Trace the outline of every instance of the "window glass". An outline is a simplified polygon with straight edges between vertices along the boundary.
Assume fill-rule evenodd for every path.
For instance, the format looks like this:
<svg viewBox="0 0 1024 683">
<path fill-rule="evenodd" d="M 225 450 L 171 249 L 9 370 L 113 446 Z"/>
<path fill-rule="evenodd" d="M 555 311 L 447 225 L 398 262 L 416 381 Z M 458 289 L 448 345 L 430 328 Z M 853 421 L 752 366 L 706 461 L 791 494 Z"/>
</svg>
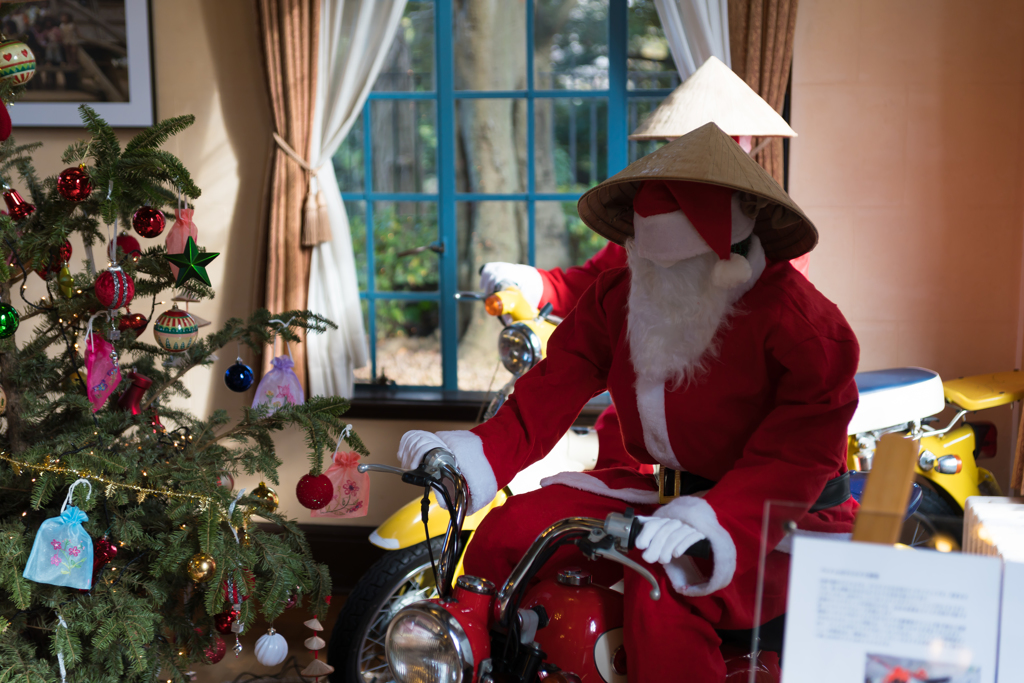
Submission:
<svg viewBox="0 0 1024 683">
<path fill-rule="evenodd" d="M 441 386 L 442 380 L 439 316 L 438 302 L 434 301 L 417 301 L 378 299 L 374 302 L 376 309 L 376 369 L 378 382 L 414 386 Z"/>
<path fill-rule="evenodd" d="M 676 88 L 681 82 L 656 10 L 654 0 L 630 0 L 628 12 L 628 36 L 627 53 L 628 89 Z"/>
<path fill-rule="evenodd" d="M 587 90 L 608 88 L 608 0 L 536 0 L 534 26 L 534 87 L 541 90 L 554 89 Z"/>
<path fill-rule="evenodd" d="M 376 201 L 373 206 L 375 267 L 374 276 L 375 291 L 381 292 L 398 291 L 420 292 L 437 291 L 439 282 L 439 255 L 428 247 L 438 242 L 437 208 L 435 202 L 402 202 Z"/>
<path fill-rule="evenodd" d="M 635 97 L 629 99 L 627 110 L 628 129 L 630 133 L 634 130 L 660 105 L 664 98 L 660 97 Z M 663 146 L 668 141 L 662 140 L 629 140 L 629 162 L 631 163 Z"/>
<path fill-rule="evenodd" d="M 546 98 L 535 100 L 534 108 L 535 122 L 535 158 L 534 163 L 536 192 L 580 192 L 592 187 L 607 177 L 607 98 Z"/>
<path fill-rule="evenodd" d="M 564 268 L 582 265 L 607 244 L 608 240 L 592 230 L 579 218 L 576 201 L 538 201 L 535 205 L 537 230 L 536 266 L 541 269 Z M 542 215 L 545 221 L 551 221 L 550 237 L 543 247 L 541 243 L 541 231 Z"/>
<path fill-rule="evenodd" d="M 522 90 L 526 88 L 526 3 L 521 0 L 452 0 L 453 10 L 454 85 L 456 90 L 487 91 Z"/>
<path fill-rule="evenodd" d="M 437 147 L 436 128 L 436 102 L 432 100 L 376 100 L 371 102 L 371 138 L 373 142 L 373 173 L 372 186 L 374 192 L 437 193 L 436 151 Z"/>
<path fill-rule="evenodd" d="M 374 85 L 374 91 L 431 91 L 435 90 L 434 79 L 434 46 L 435 42 L 434 29 L 434 6 L 432 2 L 418 2 L 412 1 L 407 4 L 393 43 L 390 48 L 384 65 Z"/>
<path fill-rule="evenodd" d="M 456 101 L 456 189 L 460 192 L 489 193 L 509 193 L 525 191 L 527 162 L 526 153 L 527 128 L 526 123 L 527 104 L 525 99 L 461 99 Z"/>
</svg>

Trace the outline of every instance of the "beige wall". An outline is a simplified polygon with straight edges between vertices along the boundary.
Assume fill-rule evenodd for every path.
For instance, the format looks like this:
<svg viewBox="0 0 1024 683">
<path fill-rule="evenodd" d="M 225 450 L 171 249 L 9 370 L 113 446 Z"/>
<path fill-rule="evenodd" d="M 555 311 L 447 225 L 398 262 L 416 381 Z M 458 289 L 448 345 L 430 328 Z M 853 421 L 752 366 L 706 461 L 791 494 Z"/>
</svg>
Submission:
<svg viewBox="0 0 1024 683">
<path fill-rule="evenodd" d="M 931 368 L 948 377 L 1018 368 L 1023 209 L 1020 123 L 1024 85 L 1024 5 L 1017 0 L 802 0 L 799 9 L 793 66 L 792 125 L 801 136 L 791 144 L 790 192 L 820 228 L 821 241 L 811 260 L 811 280 L 843 309 L 861 341 L 863 371 L 907 364 Z M 994 466 L 1003 485 L 1007 482 L 1011 411 L 1005 408 L 988 411 L 1000 427 L 1000 456 Z"/>
</svg>

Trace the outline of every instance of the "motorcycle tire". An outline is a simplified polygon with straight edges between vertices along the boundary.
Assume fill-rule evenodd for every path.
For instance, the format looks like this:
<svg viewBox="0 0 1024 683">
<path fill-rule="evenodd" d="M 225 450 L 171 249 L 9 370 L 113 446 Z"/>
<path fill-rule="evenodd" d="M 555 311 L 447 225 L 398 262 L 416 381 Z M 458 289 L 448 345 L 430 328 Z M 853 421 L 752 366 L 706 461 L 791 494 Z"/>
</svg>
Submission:
<svg viewBox="0 0 1024 683">
<path fill-rule="evenodd" d="M 959 549 L 963 535 L 963 511 L 943 494 L 936 490 L 930 483 L 922 484 L 923 494 L 921 503 L 917 513 L 924 516 L 937 532 L 949 537 L 955 542 L 955 548 Z"/>
<path fill-rule="evenodd" d="M 394 679 L 384 657 L 384 640 L 388 623 L 395 612 L 409 603 L 437 597 L 436 587 L 426 541 L 406 548 L 388 552 L 366 572 L 349 595 L 332 631 L 328 652 L 328 662 L 336 669 L 330 676 L 330 683 L 393 683 Z M 439 557 L 444 538 L 439 536 L 430 542 L 435 562 Z"/>
</svg>

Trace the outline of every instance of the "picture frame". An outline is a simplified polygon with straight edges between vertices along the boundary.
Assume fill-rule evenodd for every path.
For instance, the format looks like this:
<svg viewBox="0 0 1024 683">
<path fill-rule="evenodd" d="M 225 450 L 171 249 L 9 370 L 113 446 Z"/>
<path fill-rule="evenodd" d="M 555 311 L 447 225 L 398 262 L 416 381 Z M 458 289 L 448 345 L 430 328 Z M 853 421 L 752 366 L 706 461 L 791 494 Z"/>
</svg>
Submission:
<svg viewBox="0 0 1024 683">
<path fill-rule="evenodd" d="M 7 18 L 4 23 L 4 35 L 10 40 L 7 30 L 20 29 L 16 36 L 30 42 L 36 57 L 37 70 L 33 78 L 27 82 L 25 96 L 8 108 L 14 127 L 78 127 L 82 125 L 78 107 L 86 103 L 113 127 L 144 127 L 152 125 L 155 121 L 150 28 L 150 11 L 148 0 L 95 0 L 91 3 L 81 3 L 74 0 L 53 0 L 47 3 L 27 3 L 20 8 L 22 15 Z M 123 25 L 119 10 L 123 5 Z"/>
</svg>

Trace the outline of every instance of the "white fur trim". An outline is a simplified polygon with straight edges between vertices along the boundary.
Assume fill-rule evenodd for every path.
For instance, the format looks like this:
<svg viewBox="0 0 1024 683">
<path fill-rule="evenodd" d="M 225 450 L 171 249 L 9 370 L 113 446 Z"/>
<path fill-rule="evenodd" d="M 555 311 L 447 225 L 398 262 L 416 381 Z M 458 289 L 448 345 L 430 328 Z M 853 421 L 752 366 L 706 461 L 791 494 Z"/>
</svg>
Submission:
<svg viewBox="0 0 1024 683">
<path fill-rule="evenodd" d="M 637 404 L 643 430 L 645 446 L 652 457 L 664 466 L 677 470 L 682 469 L 669 441 L 665 411 L 665 391 L 664 380 L 651 379 L 638 371 L 636 383 Z"/>
<path fill-rule="evenodd" d="M 684 566 L 679 566 L 677 571 L 669 572 L 666 564 L 666 571 L 678 593 L 691 597 L 706 596 L 728 586 L 735 572 L 737 553 L 735 545 L 730 535 L 719 523 L 714 509 L 704 499 L 694 496 L 685 496 L 676 499 L 658 509 L 654 514 L 659 517 L 673 518 L 691 526 L 702 534 L 710 541 L 714 557 L 714 568 L 712 576 L 706 582 L 695 585 L 686 582 Z"/>
<path fill-rule="evenodd" d="M 712 272 L 712 285 L 724 289 L 731 289 L 749 281 L 753 273 L 751 265 L 745 257 L 733 252 L 728 260 L 720 260 L 715 265 Z"/>
<path fill-rule="evenodd" d="M 729 297 L 730 303 L 735 303 L 755 285 L 763 273 L 767 265 L 766 258 L 761 242 L 757 235 L 752 235 L 750 244 L 746 258 L 751 267 L 751 275 L 747 282 L 736 287 L 729 292 Z"/>
<path fill-rule="evenodd" d="M 469 492 L 469 501 L 468 514 L 473 514 L 491 502 L 497 493 L 497 487 L 495 475 L 484 453 L 482 441 L 477 435 L 469 431 L 439 431 L 435 434 L 445 442 L 455 457 L 459 467 L 468 484 Z"/>
<path fill-rule="evenodd" d="M 540 483 L 542 487 L 558 484 L 634 504 L 656 504 L 660 498 L 658 492 L 631 488 L 625 489 L 614 489 L 610 487 L 602 480 L 583 472 L 564 472 L 542 479 Z"/>
<path fill-rule="evenodd" d="M 787 534 L 779 543 L 774 550 L 783 553 L 790 554 L 792 550 L 792 540 L 794 536 L 800 536 L 839 541 L 850 541 L 852 537 L 852 533 L 825 532 L 821 532 L 805 530 L 799 530 L 792 534 Z"/>
</svg>

